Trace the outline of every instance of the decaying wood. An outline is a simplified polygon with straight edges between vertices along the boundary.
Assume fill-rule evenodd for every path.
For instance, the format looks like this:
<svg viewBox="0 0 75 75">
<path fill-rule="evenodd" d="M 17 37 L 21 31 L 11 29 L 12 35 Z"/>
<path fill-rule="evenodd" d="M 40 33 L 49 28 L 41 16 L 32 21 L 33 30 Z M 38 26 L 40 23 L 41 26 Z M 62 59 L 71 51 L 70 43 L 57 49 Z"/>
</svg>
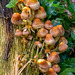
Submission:
<svg viewBox="0 0 75 75">
<path fill-rule="evenodd" d="M 2 8 L 1 7 L 2 11 L 3 17 L 2 15 L 4 22 L 4 26 L 5 24 L 6 31 L 5 31 L 7 36 L 5 37 L 7 37 L 7 41 L 8 41 L 5 46 L 5 49 L 3 53 L 3 58 L 4 60 L 8 60 L 9 53 L 12 46 L 12 42 L 13 32 L 13 26 L 11 22 L 12 10 L 13 9 L 10 9 L 6 8 L 6 6 L 9 2 L 11 0 L 0 0 L 0 1 Z"/>
</svg>

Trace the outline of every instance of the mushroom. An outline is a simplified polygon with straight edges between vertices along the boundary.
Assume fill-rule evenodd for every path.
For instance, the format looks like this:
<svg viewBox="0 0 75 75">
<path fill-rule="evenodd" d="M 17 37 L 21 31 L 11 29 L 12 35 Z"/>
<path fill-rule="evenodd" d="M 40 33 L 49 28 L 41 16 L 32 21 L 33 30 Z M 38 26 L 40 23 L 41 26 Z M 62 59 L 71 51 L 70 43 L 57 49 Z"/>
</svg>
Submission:
<svg viewBox="0 0 75 75">
<path fill-rule="evenodd" d="M 73 27 L 73 32 L 75 35 L 75 27 Z"/>
<path fill-rule="evenodd" d="M 48 19 L 45 23 L 45 28 L 49 30 L 54 27 L 53 26 L 53 25 L 51 21 L 49 20 Z"/>
<path fill-rule="evenodd" d="M 43 59 L 39 59 L 37 62 L 38 66 L 39 64 L 39 69 L 43 72 L 47 72 L 49 70 L 49 66 L 47 62 L 45 62 L 47 61 Z"/>
<path fill-rule="evenodd" d="M 12 15 L 11 22 L 14 24 L 21 24 L 22 22 L 22 21 L 21 17 L 19 13 L 15 13 Z"/>
<path fill-rule="evenodd" d="M 55 43 L 55 41 L 51 34 L 47 34 L 45 39 L 45 43 L 48 45 L 54 45 Z"/>
<path fill-rule="evenodd" d="M 33 38 L 32 34 L 31 36 L 30 34 L 27 39 L 30 40 L 34 39 Z"/>
<path fill-rule="evenodd" d="M 56 26 L 54 27 L 50 30 L 50 34 L 54 37 L 60 36 L 60 31 L 58 27 Z"/>
<path fill-rule="evenodd" d="M 40 37 L 45 37 L 48 33 L 48 31 L 44 28 L 43 28 L 39 29 L 39 31 L 37 32 L 37 36 Z"/>
<path fill-rule="evenodd" d="M 22 33 L 20 29 L 17 29 L 15 35 L 18 36 L 22 36 Z"/>
<path fill-rule="evenodd" d="M 47 16 L 45 11 L 43 7 L 41 5 L 39 9 L 35 11 L 35 18 L 43 19 L 47 17 L 45 16 Z"/>
<path fill-rule="evenodd" d="M 37 1 L 39 0 L 28 0 L 26 5 L 30 7 L 31 9 L 35 10 L 39 9 L 40 5 L 41 4 Z"/>
<path fill-rule="evenodd" d="M 35 41 L 34 45 L 39 47 L 40 49 L 42 47 L 42 43 L 38 41 Z"/>
<path fill-rule="evenodd" d="M 46 53 L 50 53 L 50 49 L 46 49 L 45 52 Z"/>
<path fill-rule="evenodd" d="M 67 44 L 68 42 L 66 38 L 64 37 L 60 37 L 59 42 L 59 43 L 64 42 Z"/>
<path fill-rule="evenodd" d="M 51 62 L 52 63 L 59 63 L 60 62 L 60 58 L 57 52 L 53 52 L 47 57 L 47 61 Z"/>
<path fill-rule="evenodd" d="M 60 72 L 61 69 L 58 64 L 54 64 L 52 68 L 53 68 L 55 72 Z"/>
<path fill-rule="evenodd" d="M 59 48 L 58 48 L 60 52 L 64 52 L 68 49 L 68 45 L 64 42 L 62 42 L 59 44 Z"/>
<path fill-rule="evenodd" d="M 44 27 L 44 23 L 39 19 L 34 19 L 33 24 L 32 25 L 33 29 L 38 29 Z"/>
<path fill-rule="evenodd" d="M 54 68 L 50 68 L 48 72 L 46 73 L 49 75 L 57 75 L 57 73 L 52 69 Z"/>
<path fill-rule="evenodd" d="M 31 17 L 31 9 L 29 7 L 25 7 L 22 9 L 21 18 L 24 19 L 29 19 L 27 18 Z"/>
<path fill-rule="evenodd" d="M 58 29 L 59 27 L 60 32 L 60 36 L 63 36 L 65 32 L 65 31 L 62 25 L 57 25 Z"/>
</svg>

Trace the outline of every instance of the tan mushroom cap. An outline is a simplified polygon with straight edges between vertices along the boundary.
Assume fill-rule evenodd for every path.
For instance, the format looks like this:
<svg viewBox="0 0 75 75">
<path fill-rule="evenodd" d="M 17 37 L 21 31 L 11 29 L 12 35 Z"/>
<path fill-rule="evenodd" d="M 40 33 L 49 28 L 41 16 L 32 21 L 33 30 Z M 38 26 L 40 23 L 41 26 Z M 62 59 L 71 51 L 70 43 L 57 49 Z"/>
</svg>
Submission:
<svg viewBox="0 0 75 75">
<path fill-rule="evenodd" d="M 57 73 L 52 69 L 54 68 L 50 68 L 48 72 L 46 73 L 49 75 L 57 75 Z"/>
<path fill-rule="evenodd" d="M 48 19 L 45 23 L 45 28 L 49 30 L 54 27 L 53 26 L 53 25 L 51 21 L 49 20 Z"/>
<path fill-rule="evenodd" d="M 59 49 L 57 49 L 61 52 L 65 52 L 68 48 L 68 45 L 64 42 L 61 42 L 59 45 Z"/>
<path fill-rule="evenodd" d="M 25 7 L 22 9 L 21 18 L 23 19 L 27 19 L 31 17 L 31 9 L 29 7 Z"/>
<path fill-rule="evenodd" d="M 58 64 L 54 64 L 52 68 L 53 68 L 55 72 L 60 72 L 61 69 Z"/>
<path fill-rule="evenodd" d="M 39 9 L 40 5 L 41 4 L 37 1 L 39 0 L 28 0 L 27 3 L 27 7 L 28 5 L 31 9 L 35 10 Z"/>
<path fill-rule="evenodd" d="M 28 36 L 30 34 L 28 30 L 24 29 L 23 31 L 23 35 L 26 36 Z"/>
<path fill-rule="evenodd" d="M 45 37 L 48 33 L 48 32 L 45 28 L 41 28 L 41 30 L 40 28 L 37 34 L 38 37 Z"/>
<path fill-rule="evenodd" d="M 68 42 L 66 38 L 64 37 L 60 37 L 59 42 L 59 43 L 64 42 L 67 44 Z"/>
<path fill-rule="evenodd" d="M 47 57 L 47 61 L 51 62 L 52 63 L 59 63 L 60 62 L 60 58 L 57 52 L 53 52 Z"/>
<path fill-rule="evenodd" d="M 44 23 L 39 19 L 34 19 L 33 24 L 32 25 L 33 29 L 38 29 L 44 27 Z"/>
<path fill-rule="evenodd" d="M 56 26 L 54 27 L 50 30 L 50 34 L 54 37 L 60 36 L 60 31 L 58 27 Z"/>
<path fill-rule="evenodd" d="M 65 31 L 62 25 L 57 25 L 58 29 L 59 27 L 60 32 L 60 36 L 63 36 L 65 32 Z"/>
<path fill-rule="evenodd" d="M 45 16 L 47 16 L 45 11 L 43 7 L 41 5 L 40 7 L 37 11 L 36 9 L 35 16 L 35 18 L 38 18 L 43 19 L 47 17 Z"/>
<path fill-rule="evenodd" d="M 19 29 L 17 29 L 15 35 L 17 36 L 21 36 L 22 34 L 21 30 Z"/>
<path fill-rule="evenodd" d="M 15 13 L 12 15 L 11 22 L 14 24 L 21 24 L 22 22 L 22 21 L 21 17 L 19 13 Z"/>
<path fill-rule="evenodd" d="M 43 59 L 39 59 L 37 62 L 38 66 L 39 64 L 39 69 L 43 72 L 47 72 L 49 70 L 49 66 L 47 62 L 45 62 L 47 61 Z"/>
<path fill-rule="evenodd" d="M 39 47 L 40 49 L 42 47 L 42 43 L 38 41 L 35 41 L 34 45 Z"/>
<path fill-rule="evenodd" d="M 48 45 L 54 45 L 55 43 L 55 41 L 51 34 L 47 34 L 45 39 L 45 43 Z"/>
</svg>

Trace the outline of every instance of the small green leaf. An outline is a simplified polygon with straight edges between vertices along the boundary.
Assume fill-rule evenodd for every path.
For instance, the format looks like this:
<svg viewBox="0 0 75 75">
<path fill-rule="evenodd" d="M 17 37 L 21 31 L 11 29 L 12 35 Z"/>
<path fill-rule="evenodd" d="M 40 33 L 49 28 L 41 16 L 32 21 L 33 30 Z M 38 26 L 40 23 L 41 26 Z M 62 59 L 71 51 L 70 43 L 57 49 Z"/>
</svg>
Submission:
<svg viewBox="0 0 75 75">
<path fill-rule="evenodd" d="M 71 36 L 74 41 L 75 41 L 75 35 L 72 28 L 71 31 Z"/>
</svg>

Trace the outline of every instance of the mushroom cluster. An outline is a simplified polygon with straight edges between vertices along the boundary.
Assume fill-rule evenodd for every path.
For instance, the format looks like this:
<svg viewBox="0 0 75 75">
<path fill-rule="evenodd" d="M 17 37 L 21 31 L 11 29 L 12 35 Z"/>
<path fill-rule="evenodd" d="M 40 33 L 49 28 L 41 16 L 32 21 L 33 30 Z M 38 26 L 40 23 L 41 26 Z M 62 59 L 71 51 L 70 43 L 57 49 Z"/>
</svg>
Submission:
<svg viewBox="0 0 75 75">
<path fill-rule="evenodd" d="M 29 42 L 27 41 L 33 41 L 31 40 L 35 39 L 34 46 L 35 50 L 37 47 L 37 50 L 35 51 L 37 58 L 35 58 L 35 62 L 33 63 L 37 62 L 38 67 L 39 65 L 39 70 L 42 72 L 47 73 L 49 75 L 57 75 L 58 72 L 60 72 L 60 68 L 58 64 L 60 61 L 60 59 L 59 54 L 66 51 L 68 48 L 67 42 L 68 44 L 68 42 L 64 36 L 65 32 L 65 31 L 62 25 L 53 26 L 52 22 L 50 21 L 52 20 L 45 20 L 47 21 L 43 20 L 46 18 L 46 15 L 47 17 L 45 9 L 41 6 L 40 5 L 39 1 L 37 0 L 18 0 L 18 3 L 16 4 L 18 8 L 21 12 L 22 13 L 15 13 L 12 15 L 11 22 L 15 25 L 19 27 L 21 27 L 16 30 L 15 34 L 17 37 L 21 37 L 22 38 L 22 42 L 25 44 Z M 42 53 L 41 49 L 44 51 L 44 55 L 43 59 L 41 56 L 39 59 L 39 55 L 41 51 Z M 43 50 L 42 47 L 44 48 Z"/>
</svg>

